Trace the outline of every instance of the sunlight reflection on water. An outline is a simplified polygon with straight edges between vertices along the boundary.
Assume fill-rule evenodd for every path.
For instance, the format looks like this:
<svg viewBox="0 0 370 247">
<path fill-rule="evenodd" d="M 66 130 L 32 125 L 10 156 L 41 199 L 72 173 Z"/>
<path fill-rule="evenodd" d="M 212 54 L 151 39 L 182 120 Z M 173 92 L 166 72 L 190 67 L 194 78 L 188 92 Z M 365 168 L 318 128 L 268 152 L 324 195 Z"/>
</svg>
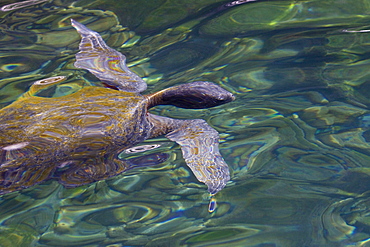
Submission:
<svg viewBox="0 0 370 247">
<path fill-rule="evenodd" d="M 220 150 L 231 170 L 231 182 L 209 202 L 209 196 L 187 168 L 177 145 L 162 138 L 152 140 L 121 154 L 120 158 L 140 160 L 138 167 L 110 179 L 67 190 L 55 181 L 51 180 L 27 189 L 0 196 L 1 246 L 292 246 L 365 246 L 369 240 L 369 125 L 369 79 L 368 58 L 370 34 L 359 30 L 369 30 L 368 1 L 251 1 L 228 8 L 223 1 L 168 1 L 158 4 L 136 1 L 75 1 L 64 0 L 47 2 L 1 13 L 0 104 L 6 106 L 27 90 L 34 81 L 50 76 L 68 76 L 67 82 L 42 93 L 41 97 L 58 97 L 75 92 L 88 85 L 101 85 L 96 79 L 85 71 L 76 69 L 73 64 L 79 38 L 68 22 L 71 17 L 102 34 L 108 45 L 126 54 L 131 69 L 147 81 L 149 94 L 179 83 L 200 80 L 213 81 L 236 95 L 236 101 L 219 107 L 201 110 L 190 110 L 167 106 L 158 106 L 150 111 L 156 114 L 180 119 L 203 118 L 220 133 Z M 164 155 L 159 163 L 154 162 L 160 153 Z M 218 205 L 213 212 L 215 200 Z M 4 5 L 15 3 L 9 0 Z"/>
</svg>

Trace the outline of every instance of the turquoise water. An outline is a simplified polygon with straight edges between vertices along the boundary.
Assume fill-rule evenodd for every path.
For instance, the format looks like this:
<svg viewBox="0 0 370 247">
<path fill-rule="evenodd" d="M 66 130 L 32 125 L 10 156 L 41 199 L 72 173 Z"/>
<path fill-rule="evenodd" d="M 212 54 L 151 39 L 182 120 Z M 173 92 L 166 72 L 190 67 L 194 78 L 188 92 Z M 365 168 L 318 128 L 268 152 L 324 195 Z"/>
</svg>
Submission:
<svg viewBox="0 0 370 247">
<path fill-rule="evenodd" d="M 213 213 L 208 212 L 209 196 L 204 185 L 198 182 L 186 165 L 178 145 L 162 137 L 145 141 L 147 151 L 122 153 L 122 158 L 143 157 L 143 166 L 106 180 L 68 190 L 55 181 L 50 180 L 30 188 L 0 196 L 0 246 L 275 246 L 370 246 L 369 192 L 370 188 L 370 114 L 369 110 L 370 66 L 370 1 L 363 0 L 289 1 L 219 1 L 215 0 L 179 1 L 169 0 L 83 1 L 55 0 L 4 8 L 0 13 L 0 105 L 4 107 L 17 99 L 34 81 L 51 76 L 68 76 L 66 83 L 44 93 L 49 97 L 56 97 L 74 92 L 87 85 L 99 85 L 98 80 L 86 71 L 73 67 L 80 37 L 70 25 L 70 18 L 78 20 L 101 34 L 107 44 L 125 54 L 130 68 L 148 83 L 147 94 L 181 83 L 199 80 L 211 81 L 234 93 L 236 101 L 218 107 L 202 110 L 182 109 L 171 106 L 157 106 L 150 111 L 156 114 L 179 119 L 202 118 L 220 133 L 220 150 L 230 168 L 231 180 L 224 189 L 215 196 L 217 207 Z M 163 153 L 166 160 L 159 164 L 146 166 L 152 153 Z M 16 2 L 4 0 L 2 6 Z"/>
</svg>

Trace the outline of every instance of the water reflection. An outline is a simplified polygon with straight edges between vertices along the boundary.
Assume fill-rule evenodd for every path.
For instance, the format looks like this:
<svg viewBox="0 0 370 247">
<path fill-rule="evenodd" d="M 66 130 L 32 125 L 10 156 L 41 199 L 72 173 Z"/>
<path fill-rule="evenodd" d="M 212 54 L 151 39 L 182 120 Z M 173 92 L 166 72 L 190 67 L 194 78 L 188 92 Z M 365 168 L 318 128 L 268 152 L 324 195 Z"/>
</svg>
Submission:
<svg viewBox="0 0 370 247">
<path fill-rule="evenodd" d="M 369 139 L 369 33 L 359 31 L 368 29 L 368 1 L 255 1 L 220 9 L 227 1 L 186 1 L 179 3 L 172 1 L 147 2 L 133 1 L 79 1 L 75 3 L 59 0 L 1 13 L 1 21 L 0 102 L 4 107 L 28 89 L 32 81 L 49 76 L 70 76 L 65 87 L 50 91 L 48 97 L 56 97 L 73 91 L 86 84 L 98 84 L 97 80 L 72 66 L 78 38 L 69 25 L 68 20 L 73 18 L 100 32 L 109 45 L 125 53 L 133 71 L 144 77 L 152 92 L 180 83 L 198 80 L 208 80 L 222 85 L 237 96 L 237 100 L 226 106 L 196 111 L 163 106 L 150 110 L 163 116 L 178 118 L 202 118 L 221 133 L 221 152 L 232 169 L 232 180 L 222 192 L 216 196 L 217 208 L 212 214 L 208 212 L 209 197 L 186 167 L 178 147 L 172 144 L 144 152 L 123 154 L 136 158 L 157 153 L 165 153 L 169 156 L 161 165 L 137 168 L 117 177 L 72 189 L 65 189 L 53 180 L 29 189 L 3 196 L 0 200 L 1 242 L 4 246 L 149 246 L 214 246 L 218 245 L 253 246 L 271 245 L 278 246 L 365 246 L 369 244 Z M 154 145 L 165 141 L 160 139 L 144 145 Z"/>
<path fill-rule="evenodd" d="M 23 1 L 6 5 L 2 6 L 0 9 L 2 11 L 9 11 L 21 8 L 26 7 L 48 1 L 49 0 L 29 0 L 27 1 Z"/>
</svg>

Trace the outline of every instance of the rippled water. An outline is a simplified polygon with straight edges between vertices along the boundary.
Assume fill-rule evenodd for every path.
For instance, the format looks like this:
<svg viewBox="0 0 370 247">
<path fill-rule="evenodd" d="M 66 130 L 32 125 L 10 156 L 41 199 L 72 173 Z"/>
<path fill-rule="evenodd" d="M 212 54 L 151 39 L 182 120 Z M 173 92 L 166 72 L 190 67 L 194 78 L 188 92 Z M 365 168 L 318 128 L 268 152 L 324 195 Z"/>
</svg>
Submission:
<svg viewBox="0 0 370 247">
<path fill-rule="evenodd" d="M 214 108 L 202 110 L 190 110 L 167 106 L 156 107 L 150 111 L 160 115 L 181 119 L 202 118 L 220 132 L 221 142 L 220 149 L 233 174 L 226 188 L 216 195 L 217 207 L 213 213 L 208 212 L 209 197 L 205 185 L 199 183 L 186 166 L 178 146 L 164 138 L 157 138 L 121 154 L 122 158 L 131 158 L 140 161 L 143 166 L 110 179 L 72 189 L 66 189 L 55 181 L 51 180 L 27 189 L 0 196 L 0 246 L 251 246 L 370 246 L 370 143 L 370 59 L 370 0 L 244 1 L 190 0 L 186 1 L 102 0 L 64 0 L 34 1 L 13 5 L 17 1 L 3 0 L 0 16 L 0 103 L 2 107 L 16 100 L 34 81 L 51 76 L 68 76 L 67 82 L 45 93 L 55 97 L 74 92 L 85 85 L 100 83 L 91 74 L 72 65 L 80 37 L 70 25 L 70 17 L 101 33 L 110 46 L 126 54 L 130 68 L 147 81 L 149 93 L 181 83 L 199 80 L 213 81 L 237 95 L 234 102 Z M 165 162 L 152 165 L 152 154 L 163 154 Z"/>
</svg>

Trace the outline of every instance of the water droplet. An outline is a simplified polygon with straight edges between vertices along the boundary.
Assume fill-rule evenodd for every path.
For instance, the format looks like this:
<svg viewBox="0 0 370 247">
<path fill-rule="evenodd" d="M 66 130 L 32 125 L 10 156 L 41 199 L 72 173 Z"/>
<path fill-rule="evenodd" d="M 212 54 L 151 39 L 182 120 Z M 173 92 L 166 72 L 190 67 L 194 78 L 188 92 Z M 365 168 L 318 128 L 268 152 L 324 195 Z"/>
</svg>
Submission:
<svg viewBox="0 0 370 247">
<path fill-rule="evenodd" d="M 210 213 L 214 212 L 217 206 L 217 203 L 215 198 L 211 195 L 208 209 L 209 213 Z"/>
</svg>

